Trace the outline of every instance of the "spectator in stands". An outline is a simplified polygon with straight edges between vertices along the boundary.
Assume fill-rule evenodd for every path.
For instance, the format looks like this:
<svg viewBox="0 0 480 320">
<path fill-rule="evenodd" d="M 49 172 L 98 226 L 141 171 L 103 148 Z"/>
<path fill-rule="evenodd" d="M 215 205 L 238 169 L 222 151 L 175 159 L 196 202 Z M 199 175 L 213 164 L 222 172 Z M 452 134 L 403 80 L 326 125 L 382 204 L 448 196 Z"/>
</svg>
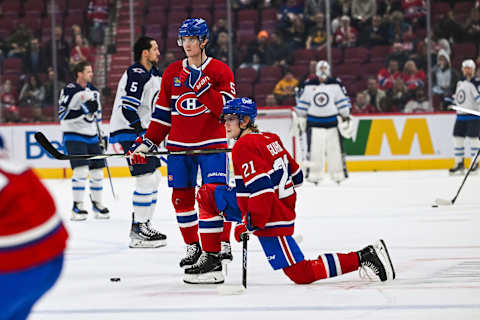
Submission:
<svg viewBox="0 0 480 320">
<path fill-rule="evenodd" d="M 91 0 L 89 3 L 87 17 L 91 27 L 90 39 L 93 45 L 97 46 L 98 45 L 103 44 L 105 33 L 105 28 L 108 24 L 109 10 L 109 0 Z"/>
<path fill-rule="evenodd" d="M 297 3 L 297 0 L 286 0 L 284 4 L 279 8 L 279 10 L 277 14 L 277 19 L 278 19 L 280 23 L 280 28 L 283 25 L 287 27 L 291 24 L 298 18 L 303 19 L 303 14 L 304 8 L 302 4 L 301 3 Z"/>
<path fill-rule="evenodd" d="M 226 24 L 226 20 L 223 18 L 219 18 L 216 23 L 212 26 L 212 30 L 211 39 L 209 42 L 214 43 L 216 42 L 218 34 L 221 32 L 224 32 L 228 34 L 228 30 Z"/>
<path fill-rule="evenodd" d="M 171 51 L 166 51 L 164 55 L 163 61 L 161 63 L 158 68 L 161 74 L 163 74 L 163 73 L 168 66 L 169 65 L 177 60 L 173 52 Z"/>
<path fill-rule="evenodd" d="M 207 48 L 207 55 L 215 58 L 227 64 L 228 64 L 228 44 L 229 40 L 228 33 L 224 32 L 220 32 L 217 37 L 217 41 L 211 46 Z M 237 62 L 236 56 L 236 52 L 235 48 L 232 43 L 233 62 L 232 60 L 232 62 L 235 67 Z"/>
<path fill-rule="evenodd" d="M 382 45 L 387 45 L 387 30 L 386 26 L 382 23 L 382 19 L 380 15 L 375 15 L 372 19 L 371 25 L 367 26 L 360 35 L 359 41 L 360 45 L 370 47 Z"/>
<path fill-rule="evenodd" d="M 43 69 L 43 59 L 41 50 L 39 40 L 38 38 L 32 38 L 28 49 L 24 57 L 23 62 L 23 72 L 26 74 L 36 74 L 40 73 Z"/>
<path fill-rule="evenodd" d="M 413 96 L 414 92 L 418 87 L 423 88 L 425 83 L 426 76 L 424 70 L 419 70 L 413 60 L 406 61 L 403 71 L 402 78 L 407 88 L 407 90 L 410 96 Z"/>
<path fill-rule="evenodd" d="M 278 21 L 279 21 L 277 26 L 279 31 L 281 32 L 284 39 L 289 39 L 288 42 L 291 50 L 293 50 L 304 47 L 305 30 L 305 26 L 303 18 L 303 14 L 304 8 L 300 1 L 294 0 L 287 0 L 279 9 L 277 16 Z"/>
<path fill-rule="evenodd" d="M 6 80 L 3 85 L 0 92 L 0 110 L 2 115 L 5 122 L 19 122 L 20 118 L 19 111 L 17 105 L 17 96 L 12 86 L 11 80 Z"/>
<path fill-rule="evenodd" d="M 442 49 L 446 51 L 446 53 L 450 56 L 452 56 L 452 52 L 451 48 L 450 43 L 447 39 L 439 39 L 437 43 L 435 47 L 435 48 L 437 52 Z"/>
<path fill-rule="evenodd" d="M 393 59 L 394 60 L 398 61 L 399 65 L 399 68 L 402 68 L 409 57 L 408 53 L 404 48 L 401 42 L 395 42 L 392 46 L 390 54 L 387 56 L 387 60 L 389 61 Z"/>
<path fill-rule="evenodd" d="M 316 15 L 320 13 L 324 14 L 326 9 L 326 1 L 329 1 L 327 0 L 305 0 L 304 3 L 304 18 L 306 22 L 308 25 L 313 24 L 315 24 L 315 19 Z"/>
<path fill-rule="evenodd" d="M 446 15 L 440 15 L 439 22 L 436 26 L 434 34 L 435 34 L 436 38 L 444 38 L 449 40 L 455 42 L 463 38 L 463 29 L 461 25 L 456 21 L 453 11 L 449 11 Z"/>
<path fill-rule="evenodd" d="M 298 85 L 298 80 L 294 77 L 292 72 L 286 68 L 283 78 L 275 85 L 273 93 L 277 101 L 281 104 L 288 98 L 291 98 L 295 96 L 295 89 Z"/>
<path fill-rule="evenodd" d="M 71 68 L 75 65 L 81 62 L 90 60 L 89 59 L 89 53 L 90 51 L 86 41 L 81 34 L 77 34 L 75 37 L 74 46 L 71 51 L 70 54 L 70 60 L 69 60 Z"/>
<path fill-rule="evenodd" d="M 397 60 L 393 59 L 391 59 L 388 63 L 388 68 L 384 68 L 380 70 L 377 76 L 378 81 L 380 89 L 385 90 L 392 89 L 394 85 L 396 79 L 400 78 L 401 77 L 401 73 L 399 70 L 399 64 Z"/>
<path fill-rule="evenodd" d="M 311 60 L 309 64 L 309 70 L 300 78 L 298 87 L 301 88 L 302 88 L 306 85 L 304 84 L 310 83 L 314 81 L 318 82 L 319 85 L 319 80 L 317 75 L 316 74 L 316 69 L 317 61 L 313 60 Z"/>
<path fill-rule="evenodd" d="M 77 35 L 81 35 L 83 37 L 82 31 L 80 26 L 76 24 L 75 24 L 71 26 L 70 33 L 69 37 L 66 40 L 70 47 L 76 46 L 75 45 L 75 39 Z"/>
<path fill-rule="evenodd" d="M 388 90 L 385 100 L 385 112 L 399 112 L 403 110 L 407 101 L 407 90 L 402 78 L 398 77 L 400 78 L 395 79 L 394 83 L 393 88 Z"/>
<path fill-rule="evenodd" d="M 290 51 L 287 43 L 281 36 L 278 32 L 272 32 L 270 38 L 270 48 L 272 54 L 273 64 L 278 66 L 287 67 L 287 65 L 291 65 L 293 62 L 293 55 L 291 49 Z"/>
<path fill-rule="evenodd" d="M 265 106 L 278 106 L 279 104 L 276 99 L 274 95 L 275 94 L 268 94 L 265 99 Z"/>
<path fill-rule="evenodd" d="M 465 36 L 465 40 L 476 43 L 480 43 L 480 17 L 479 10 L 480 9 L 477 8 L 473 9 L 470 16 L 465 25 L 465 30 L 466 34 Z"/>
<path fill-rule="evenodd" d="M 353 0 L 351 9 L 352 17 L 354 21 L 354 25 L 360 30 L 364 28 L 373 16 L 377 14 L 377 0 Z"/>
<path fill-rule="evenodd" d="M 433 108 L 430 104 L 426 98 L 424 91 L 424 88 L 420 87 L 418 87 L 415 91 L 415 95 L 408 101 L 403 112 L 408 113 L 429 112 L 433 112 Z"/>
<path fill-rule="evenodd" d="M 248 9 L 256 7 L 257 3 L 257 0 L 233 0 L 232 3 L 232 8 L 235 9 Z"/>
<path fill-rule="evenodd" d="M 410 54 L 409 60 L 414 60 L 419 69 L 421 69 L 426 70 L 428 62 L 427 61 L 427 45 L 426 40 L 424 41 L 419 41 L 416 46 L 416 50 L 414 53 Z M 437 59 L 437 56 L 434 50 L 432 50 L 431 57 L 432 65 L 436 63 Z"/>
<path fill-rule="evenodd" d="M 41 110 L 42 105 L 45 95 L 45 89 L 40 83 L 37 75 L 28 75 L 27 80 L 20 91 L 19 100 L 19 107 L 28 107 L 32 108 L 33 118 L 39 121 L 43 120 L 42 109 Z"/>
<path fill-rule="evenodd" d="M 399 11 L 402 10 L 401 6 L 401 2 L 396 0 L 380 0 L 378 4 L 377 5 L 377 13 L 385 19 L 388 19 L 391 14 L 395 11 Z"/>
<path fill-rule="evenodd" d="M 62 27 L 56 25 L 55 32 L 56 46 L 57 54 L 56 52 L 57 60 L 58 78 L 64 81 L 69 73 L 69 66 L 70 48 L 67 42 L 64 40 Z M 43 50 L 45 53 L 45 61 L 51 62 L 53 54 L 52 53 L 52 47 L 50 42 L 46 42 L 44 45 Z"/>
<path fill-rule="evenodd" d="M 42 102 L 42 107 L 51 106 L 55 105 L 55 103 L 59 100 L 60 94 L 61 89 L 65 87 L 66 84 L 62 81 L 58 79 L 58 84 L 56 93 L 54 93 L 54 83 L 55 73 L 54 68 L 50 66 L 47 70 L 47 79 L 45 83 L 43 84 L 45 95 L 44 93 L 44 98 Z"/>
<path fill-rule="evenodd" d="M 377 113 L 381 111 L 377 109 L 374 106 L 369 103 L 368 104 L 368 99 L 367 95 L 363 92 L 358 92 L 360 93 L 357 93 L 355 101 L 352 107 L 352 112 L 353 114 L 360 113 Z"/>
<path fill-rule="evenodd" d="M 336 31 L 335 35 L 335 39 L 336 43 L 339 47 L 353 47 L 356 45 L 358 32 L 355 28 L 350 25 L 350 18 L 347 16 L 342 16 L 340 20 L 340 25 Z"/>
<path fill-rule="evenodd" d="M 418 23 L 422 26 L 426 26 L 426 18 L 425 20 L 427 10 L 426 9 L 426 0 L 402 0 L 402 7 L 405 14 L 406 19 L 410 21 L 412 25 L 416 26 Z"/>
<path fill-rule="evenodd" d="M 273 65 L 273 53 L 270 44 L 268 40 L 269 36 L 268 32 L 262 29 L 257 35 L 257 39 L 252 41 L 248 46 L 247 51 L 246 58 L 244 62 L 244 65 L 239 67 L 259 65 Z"/>
<path fill-rule="evenodd" d="M 398 11 L 394 11 L 391 15 L 390 19 L 390 23 L 388 33 L 388 39 L 387 39 L 389 43 L 393 43 L 395 40 L 399 41 L 402 39 L 403 33 L 407 31 L 410 26 L 404 19 L 404 16 L 402 12 Z"/>
<path fill-rule="evenodd" d="M 444 97 L 450 97 L 454 94 L 459 77 L 458 73 L 455 69 L 451 68 L 451 62 L 449 56 L 445 50 L 441 49 L 437 55 L 437 64 L 433 67 L 432 74 L 432 90 L 434 95 L 438 95 L 440 97 L 441 105 L 442 110 L 446 110 L 450 103 L 444 101 Z"/>
<path fill-rule="evenodd" d="M 30 42 L 31 37 L 32 39 L 32 33 L 22 22 L 15 30 L 7 39 L 7 44 L 9 48 L 8 53 L 8 57 L 14 57 L 23 58 L 27 50 L 27 46 Z"/>
<path fill-rule="evenodd" d="M 308 35 L 305 44 L 305 49 L 310 49 L 323 50 L 326 46 L 327 35 L 326 31 L 324 14 L 320 12 L 314 16 L 314 24 L 309 27 L 308 31 Z"/>
<path fill-rule="evenodd" d="M 362 92 L 366 95 L 368 103 L 374 107 L 379 112 L 383 111 L 384 110 L 384 106 L 386 94 L 385 91 L 382 90 L 378 88 L 378 83 L 376 78 L 372 76 L 367 79 L 367 88 L 366 90 Z"/>
</svg>

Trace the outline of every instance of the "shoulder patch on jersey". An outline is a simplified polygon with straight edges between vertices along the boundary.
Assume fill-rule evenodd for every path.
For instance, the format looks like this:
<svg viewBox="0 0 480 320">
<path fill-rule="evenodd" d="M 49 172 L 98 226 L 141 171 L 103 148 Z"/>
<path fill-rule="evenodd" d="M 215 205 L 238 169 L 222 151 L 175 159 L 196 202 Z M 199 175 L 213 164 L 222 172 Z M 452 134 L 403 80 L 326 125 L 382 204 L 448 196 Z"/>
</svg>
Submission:
<svg viewBox="0 0 480 320">
<path fill-rule="evenodd" d="M 137 73 L 141 73 L 139 74 L 144 73 L 146 72 L 142 69 L 140 68 L 132 68 L 132 70 L 131 68 L 132 72 Z"/>
<path fill-rule="evenodd" d="M 67 85 L 66 88 L 71 88 L 69 89 L 74 88 L 75 88 L 76 85 L 73 83 L 71 83 Z"/>
<path fill-rule="evenodd" d="M 173 83 L 174 87 L 181 87 L 182 85 L 182 84 L 179 77 L 174 77 L 173 79 Z"/>
</svg>

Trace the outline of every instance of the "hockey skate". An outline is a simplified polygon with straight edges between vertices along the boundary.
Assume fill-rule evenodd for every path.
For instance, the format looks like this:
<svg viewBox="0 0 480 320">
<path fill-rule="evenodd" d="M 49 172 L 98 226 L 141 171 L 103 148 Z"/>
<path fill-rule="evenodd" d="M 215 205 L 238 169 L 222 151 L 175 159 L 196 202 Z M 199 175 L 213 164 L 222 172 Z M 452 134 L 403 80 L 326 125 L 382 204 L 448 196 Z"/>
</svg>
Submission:
<svg viewBox="0 0 480 320">
<path fill-rule="evenodd" d="M 218 284 L 224 282 L 224 277 L 222 271 L 222 262 L 218 253 L 213 253 L 203 252 L 197 262 L 190 268 L 186 269 L 183 281 L 190 284 Z"/>
<path fill-rule="evenodd" d="M 471 170 L 471 174 L 478 174 L 478 162 L 477 162 L 472 166 Z"/>
<path fill-rule="evenodd" d="M 167 245 L 166 239 L 168 238 L 163 234 L 156 230 L 151 227 L 149 219 L 146 223 L 137 222 L 132 222 L 132 225 L 130 233 L 130 238 L 131 240 L 129 246 L 131 248 L 155 248 L 165 246 Z"/>
<path fill-rule="evenodd" d="M 221 251 L 219 255 L 220 259 L 222 263 L 228 263 L 232 262 L 233 258 L 232 252 L 231 250 L 231 246 L 230 242 L 221 242 Z"/>
<path fill-rule="evenodd" d="M 110 217 L 108 208 L 107 208 L 98 202 L 94 201 L 92 201 L 92 207 L 95 214 L 94 218 L 95 217 L 97 219 L 109 219 Z"/>
<path fill-rule="evenodd" d="M 367 269 L 371 270 L 382 282 L 387 280 L 391 280 L 395 279 L 395 273 L 394 268 L 392 263 L 386 246 L 383 240 L 380 239 L 379 241 L 372 245 L 370 245 L 363 249 L 357 252 L 359 259 L 360 266 L 360 270 L 365 272 L 368 275 Z"/>
<path fill-rule="evenodd" d="M 87 219 L 88 213 L 85 209 L 84 207 L 84 203 L 82 202 L 74 202 L 73 205 L 71 219 L 73 221 L 83 221 Z"/>
<path fill-rule="evenodd" d="M 186 251 L 186 255 L 179 263 L 180 267 L 184 269 L 192 267 L 197 261 L 201 255 L 202 254 L 202 250 L 199 243 L 197 242 L 192 244 L 187 244 Z"/>
<path fill-rule="evenodd" d="M 464 174 L 464 164 L 463 159 L 462 161 L 457 163 L 453 168 L 449 169 L 449 175 L 460 175 Z"/>
</svg>

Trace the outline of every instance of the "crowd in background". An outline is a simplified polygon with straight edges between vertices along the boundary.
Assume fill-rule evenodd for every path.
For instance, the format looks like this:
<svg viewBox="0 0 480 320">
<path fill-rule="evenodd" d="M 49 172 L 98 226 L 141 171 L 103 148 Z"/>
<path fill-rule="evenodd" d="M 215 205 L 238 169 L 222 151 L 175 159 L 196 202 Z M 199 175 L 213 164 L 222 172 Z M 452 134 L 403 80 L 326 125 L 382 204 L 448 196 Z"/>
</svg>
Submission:
<svg viewBox="0 0 480 320">
<path fill-rule="evenodd" d="M 447 109 L 444 98 L 452 95 L 461 73 L 458 64 L 462 52 L 455 52 L 455 48 L 459 43 L 474 44 L 476 55 L 480 41 L 480 29 L 479 0 L 462 2 L 472 4 L 468 14 L 456 16 L 453 9 L 457 1 L 433 1 L 446 3 L 447 10 L 433 16 L 432 89 L 435 102 L 433 106 L 428 103 L 427 80 L 426 1 L 420 0 L 232 0 L 235 15 L 246 10 L 274 10 L 276 15 L 274 23 L 266 24 L 259 21 L 253 37 L 243 37 L 239 31 L 233 34 L 233 68 L 237 76 L 242 69 L 255 70 L 259 75 L 250 86 L 258 88 L 265 82 L 271 83 L 270 91 L 263 95 L 247 90 L 242 93 L 241 79 L 236 78 L 239 95 L 250 95 L 264 106 L 291 105 L 295 104 L 295 88 L 300 87 L 315 77 L 315 66 L 317 61 L 326 57 L 327 31 L 325 21 L 326 1 L 330 4 L 332 47 L 342 56 L 332 64 L 333 75 L 342 79 L 352 100 L 352 113 L 407 112 L 442 111 Z M 12 33 L 0 38 L 0 120 L 9 122 L 55 120 L 53 114 L 48 116 L 44 109 L 52 106 L 59 93 L 53 93 L 54 72 L 52 65 L 51 40 L 44 37 L 45 32 L 34 32 L 21 23 Z M 59 24 L 55 29 L 59 88 L 72 79 L 70 72 L 72 66 L 81 61 L 89 61 L 93 64 L 95 46 L 103 43 L 105 26 L 109 20 L 108 11 L 114 0 L 90 0 L 85 11 L 85 24 Z M 351 48 L 366 48 L 370 54 L 365 63 L 380 59 L 379 69 L 365 73 L 354 81 L 346 76 L 342 70 L 348 70 L 348 63 L 343 60 L 343 52 Z M 227 62 L 229 37 L 225 17 L 210 22 L 211 35 L 206 54 Z M 21 58 L 21 73 L 15 78 L 4 74 L 2 67 L 7 58 Z M 159 67 L 161 71 L 178 58 L 172 48 L 165 45 Z M 312 59 L 304 63 L 304 69 L 299 68 L 298 52 L 313 52 Z M 272 76 L 273 70 L 267 79 L 261 76 L 266 67 L 277 67 L 282 72 L 277 76 Z M 23 119 L 20 111 L 23 106 L 31 107 L 33 111 L 29 119 Z M 380 47 L 389 48 L 385 56 L 374 55 L 374 49 Z M 475 60 L 480 66 L 480 57 L 469 56 Z M 236 28 L 244 26 L 237 19 Z"/>
</svg>

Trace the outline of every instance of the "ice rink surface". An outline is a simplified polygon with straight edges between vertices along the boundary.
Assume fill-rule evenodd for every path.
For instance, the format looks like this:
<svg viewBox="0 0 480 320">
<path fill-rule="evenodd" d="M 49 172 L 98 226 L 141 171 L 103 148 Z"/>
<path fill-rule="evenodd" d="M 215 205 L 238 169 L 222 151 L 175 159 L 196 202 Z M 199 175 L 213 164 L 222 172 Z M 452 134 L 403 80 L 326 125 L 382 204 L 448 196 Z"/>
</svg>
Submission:
<svg viewBox="0 0 480 320">
<path fill-rule="evenodd" d="M 29 319 L 35 320 L 46 319 L 229 319 L 369 319 L 480 319 L 480 176 L 470 176 L 454 206 L 434 208 L 430 206 L 437 197 L 452 199 L 463 177 L 449 177 L 446 171 L 428 171 L 351 173 L 350 178 L 339 186 L 328 180 L 317 186 L 306 183 L 298 190 L 296 233 L 304 237 L 300 245 L 306 257 L 315 259 L 319 253 L 356 251 L 380 238 L 385 240 L 396 269 L 397 280 L 382 283 L 360 278 L 358 272 L 308 285 L 295 285 L 280 271 L 272 271 L 255 236 L 249 241 L 248 270 L 248 290 L 241 295 L 221 296 L 213 285 L 187 285 L 182 282 L 183 271 L 177 265 L 185 251 L 170 200 L 171 192 L 163 178 L 159 193 L 159 202 L 152 224 L 168 235 L 168 247 L 153 249 L 128 249 L 131 218 L 131 194 L 134 181 L 130 178 L 114 179 L 118 200 L 113 200 L 106 180 L 104 185 L 106 202 L 113 214 L 110 221 L 96 221 L 91 213 L 86 222 L 73 222 L 69 220 L 72 201 L 70 180 L 45 180 L 46 184 L 52 192 L 69 231 L 70 236 L 63 273 L 56 285 L 35 307 Z M 227 284 L 241 284 L 241 267 L 240 244 L 233 241 L 234 260 L 228 267 Z M 110 282 L 111 277 L 120 277 L 120 282 Z"/>
</svg>

